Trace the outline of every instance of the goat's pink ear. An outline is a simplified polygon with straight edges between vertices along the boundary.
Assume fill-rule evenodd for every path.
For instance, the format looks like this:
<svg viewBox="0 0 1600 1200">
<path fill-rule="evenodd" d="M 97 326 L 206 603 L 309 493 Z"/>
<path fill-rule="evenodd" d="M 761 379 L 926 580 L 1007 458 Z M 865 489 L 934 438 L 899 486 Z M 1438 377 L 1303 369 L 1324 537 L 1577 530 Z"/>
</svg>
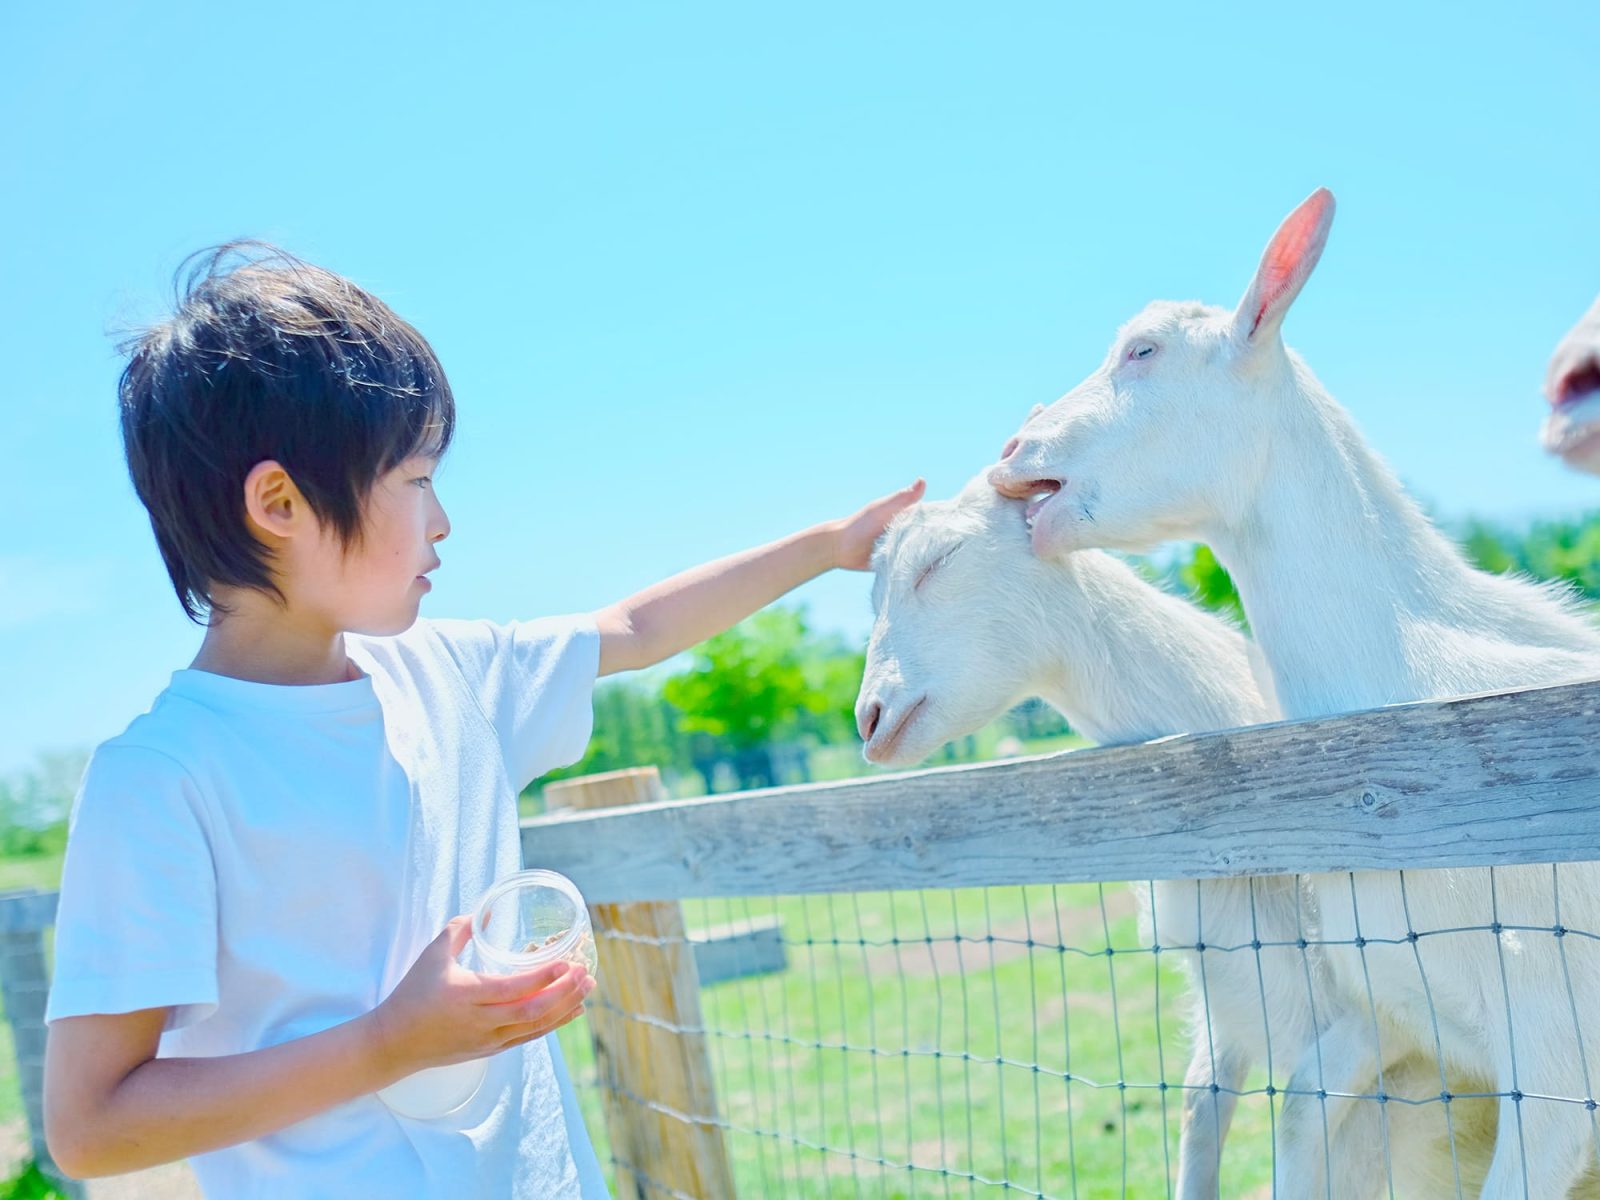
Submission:
<svg viewBox="0 0 1600 1200">
<path fill-rule="evenodd" d="M 1259 341 L 1276 331 L 1318 261 L 1325 246 L 1335 211 L 1335 199 L 1328 189 L 1320 188 L 1296 208 L 1281 224 L 1266 249 L 1256 273 L 1237 309 L 1234 320 L 1236 335 L 1244 342 Z"/>
</svg>

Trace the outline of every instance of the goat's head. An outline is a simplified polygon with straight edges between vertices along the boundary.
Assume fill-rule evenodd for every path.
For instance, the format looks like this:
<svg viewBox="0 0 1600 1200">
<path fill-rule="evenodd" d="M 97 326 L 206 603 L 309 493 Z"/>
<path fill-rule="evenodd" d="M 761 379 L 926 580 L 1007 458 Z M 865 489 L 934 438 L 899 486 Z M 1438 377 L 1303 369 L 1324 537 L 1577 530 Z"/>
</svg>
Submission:
<svg viewBox="0 0 1600 1200">
<path fill-rule="evenodd" d="M 1551 408 L 1543 426 L 1542 439 L 1546 448 L 1572 466 L 1593 473 L 1600 474 L 1600 299 L 1563 339 L 1551 359 L 1547 373 L 1545 392 Z"/>
<path fill-rule="evenodd" d="M 1260 443 L 1278 394 L 1292 378 L 1292 364 L 1280 337 L 1280 324 L 1321 254 L 1335 210 L 1332 194 L 1321 188 L 1287 217 L 1272 239 L 1242 300 L 1234 312 L 1195 303 L 1155 302 L 1122 327 L 1103 365 L 1070 392 L 1029 419 L 987 476 L 1003 495 L 1026 502 L 1035 552 L 1052 555 L 1092 546 L 1138 548 L 1169 538 L 1193 536 L 1226 501 L 1242 477 L 1258 471 L 1264 456 Z"/>
<path fill-rule="evenodd" d="M 945 742 L 975 731 L 1028 695 L 1039 665 L 1038 597 L 1047 596 L 1046 565 L 1030 554 L 1022 504 L 999 497 L 979 476 L 954 500 L 924 503 L 900 515 L 884 534 L 874 555 L 874 623 L 855 715 L 869 762 L 905 765 L 919 761 Z"/>
</svg>

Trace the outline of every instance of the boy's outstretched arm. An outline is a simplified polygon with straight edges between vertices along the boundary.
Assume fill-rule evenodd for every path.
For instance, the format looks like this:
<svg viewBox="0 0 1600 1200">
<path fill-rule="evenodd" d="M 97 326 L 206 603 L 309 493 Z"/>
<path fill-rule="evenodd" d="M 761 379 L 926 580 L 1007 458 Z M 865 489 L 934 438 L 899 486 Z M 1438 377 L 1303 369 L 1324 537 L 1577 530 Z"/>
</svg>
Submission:
<svg viewBox="0 0 1600 1200">
<path fill-rule="evenodd" d="M 601 636 L 600 671 L 601 675 L 651 666 L 728 628 L 803 583 L 832 568 L 867 570 L 873 545 L 891 519 L 922 496 L 925 484 L 920 478 L 914 484 L 871 503 L 849 517 L 817 525 L 774 542 L 684 571 L 594 614 Z"/>
</svg>

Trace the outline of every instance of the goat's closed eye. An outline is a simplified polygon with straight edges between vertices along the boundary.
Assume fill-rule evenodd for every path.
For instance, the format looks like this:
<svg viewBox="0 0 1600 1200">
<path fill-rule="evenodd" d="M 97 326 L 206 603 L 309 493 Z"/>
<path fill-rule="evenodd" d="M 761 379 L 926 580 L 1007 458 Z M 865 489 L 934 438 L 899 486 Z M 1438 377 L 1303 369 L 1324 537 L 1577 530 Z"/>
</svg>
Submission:
<svg viewBox="0 0 1600 1200">
<path fill-rule="evenodd" d="M 959 547 L 959 545 L 950 549 L 931 561 L 918 573 L 913 587 L 914 591 L 921 588 L 930 576 L 940 567 L 949 561 Z"/>
</svg>

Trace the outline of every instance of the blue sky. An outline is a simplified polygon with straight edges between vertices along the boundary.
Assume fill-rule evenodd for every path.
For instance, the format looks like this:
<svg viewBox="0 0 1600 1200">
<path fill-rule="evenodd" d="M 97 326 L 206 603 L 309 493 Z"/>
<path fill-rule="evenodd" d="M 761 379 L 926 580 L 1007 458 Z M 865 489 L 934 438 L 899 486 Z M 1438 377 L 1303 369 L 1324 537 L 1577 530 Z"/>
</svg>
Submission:
<svg viewBox="0 0 1600 1200">
<path fill-rule="evenodd" d="M 920 473 L 941 496 L 982 467 L 1033 403 L 1052 399 L 1096 365 L 1116 325 L 1154 296 L 1235 302 L 1276 222 L 1319 183 L 1334 188 L 1341 208 L 1326 255 L 1285 330 L 1409 484 L 1442 514 L 1524 518 L 1600 507 L 1600 481 L 1566 473 L 1537 450 L 1538 387 L 1549 350 L 1600 289 L 1600 160 L 1593 154 L 1600 5 L 881 5 L 424 5 L 386 1 L 335 4 L 7 5 L 0 12 L 0 343 L 6 368 L 0 490 L 7 531 L 0 553 L 0 771 L 117 733 L 190 658 L 200 635 L 181 615 L 124 472 L 115 428 L 113 331 L 161 315 L 174 267 L 191 250 L 238 234 L 271 238 L 368 286 L 416 324 L 438 349 L 461 403 L 461 434 L 438 485 L 456 526 L 425 613 L 503 618 L 597 607 L 678 568 L 846 511 Z M 817 625 L 865 634 L 867 582 L 840 574 L 801 589 Z"/>
</svg>

